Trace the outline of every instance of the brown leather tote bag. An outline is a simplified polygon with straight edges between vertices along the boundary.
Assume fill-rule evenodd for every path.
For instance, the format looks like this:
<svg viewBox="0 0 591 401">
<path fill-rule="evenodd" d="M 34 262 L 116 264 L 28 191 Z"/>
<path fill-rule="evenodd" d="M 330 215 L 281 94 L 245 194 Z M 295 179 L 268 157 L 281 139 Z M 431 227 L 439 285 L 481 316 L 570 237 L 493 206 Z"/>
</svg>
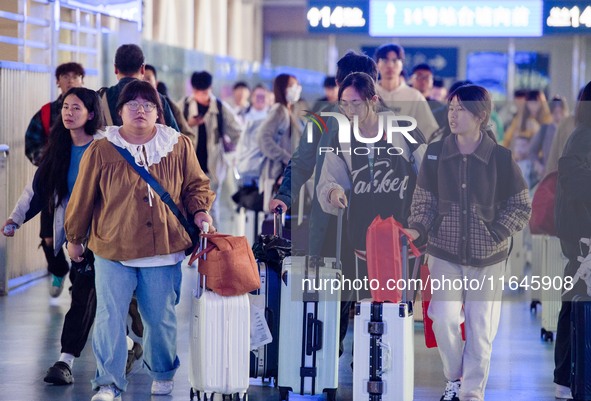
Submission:
<svg viewBox="0 0 591 401">
<path fill-rule="evenodd" d="M 256 261 L 246 238 L 222 234 L 201 234 L 207 241 L 207 246 L 203 249 L 196 248 L 189 261 L 189 266 L 200 257 L 198 268 L 199 273 L 205 275 L 207 288 L 223 296 L 233 296 L 245 294 L 260 288 L 260 278 Z"/>
</svg>

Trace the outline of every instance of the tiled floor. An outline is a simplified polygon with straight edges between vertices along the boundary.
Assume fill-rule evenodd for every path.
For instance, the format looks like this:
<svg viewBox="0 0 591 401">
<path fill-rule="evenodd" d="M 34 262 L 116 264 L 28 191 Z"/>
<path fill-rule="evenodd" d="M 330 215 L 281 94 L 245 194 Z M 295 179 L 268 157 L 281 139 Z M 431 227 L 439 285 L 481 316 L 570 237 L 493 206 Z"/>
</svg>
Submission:
<svg viewBox="0 0 591 401">
<path fill-rule="evenodd" d="M 66 290 L 58 299 L 50 299 L 47 289 L 48 279 L 44 278 L 28 285 L 12 291 L 9 296 L 0 297 L 0 401 L 88 401 L 93 394 L 89 382 L 95 371 L 94 357 L 89 342 L 81 357 L 75 363 L 73 371 L 76 381 L 72 386 L 59 387 L 47 385 L 42 381 L 46 370 L 59 356 L 59 341 L 63 319 L 69 305 L 70 297 Z M 486 401 L 554 401 L 552 380 L 553 360 L 553 344 L 540 341 L 540 315 L 530 315 L 528 294 L 522 293 L 508 293 L 505 297 L 500 328 L 494 347 L 490 377 L 487 389 Z M 188 365 L 188 347 L 190 292 L 191 286 L 195 281 L 195 270 L 184 267 L 183 296 L 178 308 L 179 322 L 179 352 L 181 366 L 175 378 L 175 388 L 172 396 L 150 396 L 150 377 L 139 365 L 130 379 L 130 385 L 123 397 L 123 401 L 152 401 L 189 400 Z M 415 323 L 415 401 L 439 401 L 443 385 L 442 368 L 437 350 L 425 348 L 422 335 L 422 324 Z M 343 401 L 352 400 L 352 383 L 350 341 L 352 334 L 350 330 L 348 349 L 340 362 L 340 384 L 337 399 Z M 249 400 L 254 401 L 279 399 L 278 391 L 269 386 L 261 386 L 260 382 L 253 381 L 249 390 Z"/>
</svg>

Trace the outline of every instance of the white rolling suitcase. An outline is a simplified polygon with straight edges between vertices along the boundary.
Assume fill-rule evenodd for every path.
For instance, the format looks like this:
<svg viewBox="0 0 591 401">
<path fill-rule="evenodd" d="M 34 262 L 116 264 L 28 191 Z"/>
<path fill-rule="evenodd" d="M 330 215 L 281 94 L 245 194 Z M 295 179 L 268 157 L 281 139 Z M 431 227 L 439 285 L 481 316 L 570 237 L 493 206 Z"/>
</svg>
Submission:
<svg viewBox="0 0 591 401">
<path fill-rule="evenodd" d="M 541 278 L 549 276 L 552 280 L 552 284 L 549 289 L 543 289 L 541 292 L 542 314 L 542 319 L 541 338 L 546 341 L 554 341 L 554 333 L 557 328 L 558 317 L 561 307 L 561 293 L 560 286 L 555 286 L 559 279 L 555 279 L 556 276 L 562 279 L 568 259 L 563 255 L 561 250 L 560 241 L 557 237 L 548 236 L 544 236 L 541 270 Z"/>
<path fill-rule="evenodd" d="M 248 400 L 247 392 L 249 385 L 250 344 L 250 306 L 247 294 L 236 296 L 222 296 L 206 289 L 206 277 L 198 274 L 199 280 L 197 289 L 193 291 L 192 304 L 192 313 L 190 325 L 191 336 L 189 344 L 190 352 L 189 373 L 190 389 L 190 400 L 196 395 L 198 400 L 208 401 L 213 399 L 214 394 L 231 396 L 233 400 Z M 206 244 L 202 244 L 203 250 Z"/>
<path fill-rule="evenodd" d="M 514 233 L 513 237 L 512 248 L 508 260 L 507 272 L 504 279 L 508 280 L 512 276 L 516 276 L 520 282 L 525 276 L 525 267 L 527 260 L 527 250 L 524 244 L 524 230 Z"/>
<path fill-rule="evenodd" d="M 282 401 L 288 399 L 290 391 L 303 395 L 317 395 L 325 392 L 328 401 L 335 401 L 338 384 L 338 362 L 341 289 L 335 291 L 314 289 L 319 282 L 328 283 L 333 280 L 341 281 L 340 250 L 342 227 L 342 213 L 339 213 L 337 241 L 337 258 L 326 258 L 310 256 L 293 256 L 285 258 L 282 270 L 279 342 L 278 384 Z M 304 286 L 307 291 L 301 290 L 305 279 L 315 284 L 308 286 L 307 281 Z"/>
<path fill-rule="evenodd" d="M 402 301 L 398 303 L 386 303 L 372 302 L 370 298 L 357 303 L 354 321 L 353 389 L 353 400 L 388 401 L 412 401 L 414 389 L 414 341 L 412 304 L 405 289 L 402 293 Z M 402 244 L 403 262 L 402 267 L 403 279 L 407 281 L 408 273 L 408 245 L 404 236 Z"/>
</svg>

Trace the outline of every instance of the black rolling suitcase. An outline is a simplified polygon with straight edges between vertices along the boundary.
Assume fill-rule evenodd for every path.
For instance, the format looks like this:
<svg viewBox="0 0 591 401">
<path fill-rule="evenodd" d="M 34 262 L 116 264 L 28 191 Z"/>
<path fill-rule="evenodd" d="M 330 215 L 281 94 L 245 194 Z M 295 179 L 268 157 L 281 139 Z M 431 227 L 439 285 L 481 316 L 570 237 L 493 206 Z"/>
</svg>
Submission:
<svg viewBox="0 0 591 401">
<path fill-rule="evenodd" d="M 575 295 L 572 300 L 571 307 L 571 386 L 573 401 L 591 401 L 591 298 L 587 296 Z"/>
<path fill-rule="evenodd" d="M 278 365 L 279 329 L 280 315 L 281 265 L 284 258 L 289 255 L 291 242 L 282 237 L 281 212 L 274 213 L 274 232 L 273 236 L 262 235 L 258 238 L 253 250 L 258 264 L 261 281 L 261 288 L 250 294 L 264 297 L 264 315 L 272 337 L 272 341 L 251 351 L 250 362 L 250 378 L 274 379 L 277 384 Z"/>
</svg>

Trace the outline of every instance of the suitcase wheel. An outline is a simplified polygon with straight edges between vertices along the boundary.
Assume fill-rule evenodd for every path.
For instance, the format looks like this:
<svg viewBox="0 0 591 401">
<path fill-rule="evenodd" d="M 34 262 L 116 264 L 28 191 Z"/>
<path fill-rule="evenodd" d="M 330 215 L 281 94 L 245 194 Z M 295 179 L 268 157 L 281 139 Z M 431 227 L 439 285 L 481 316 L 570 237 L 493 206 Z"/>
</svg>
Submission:
<svg viewBox="0 0 591 401">
<path fill-rule="evenodd" d="M 551 331 L 547 331 L 546 329 L 542 328 L 541 329 L 541 337 L 542 341 L 549 342 L 553 342 L 554 340 L 554 333 Z"/>
<path fill-rule="evenodd" d="M 289 399 L 289 389 L 284 387 L 279 387 L 280 395 L 280 400 L 283 401 L 285 400 L 286 401 Z"/>
<path fill-rule="evenodd" d="M 329 389 L 327 390 L 326 391 L 327 401 L 336 401 L 336 389 Z"/>
</svg>

